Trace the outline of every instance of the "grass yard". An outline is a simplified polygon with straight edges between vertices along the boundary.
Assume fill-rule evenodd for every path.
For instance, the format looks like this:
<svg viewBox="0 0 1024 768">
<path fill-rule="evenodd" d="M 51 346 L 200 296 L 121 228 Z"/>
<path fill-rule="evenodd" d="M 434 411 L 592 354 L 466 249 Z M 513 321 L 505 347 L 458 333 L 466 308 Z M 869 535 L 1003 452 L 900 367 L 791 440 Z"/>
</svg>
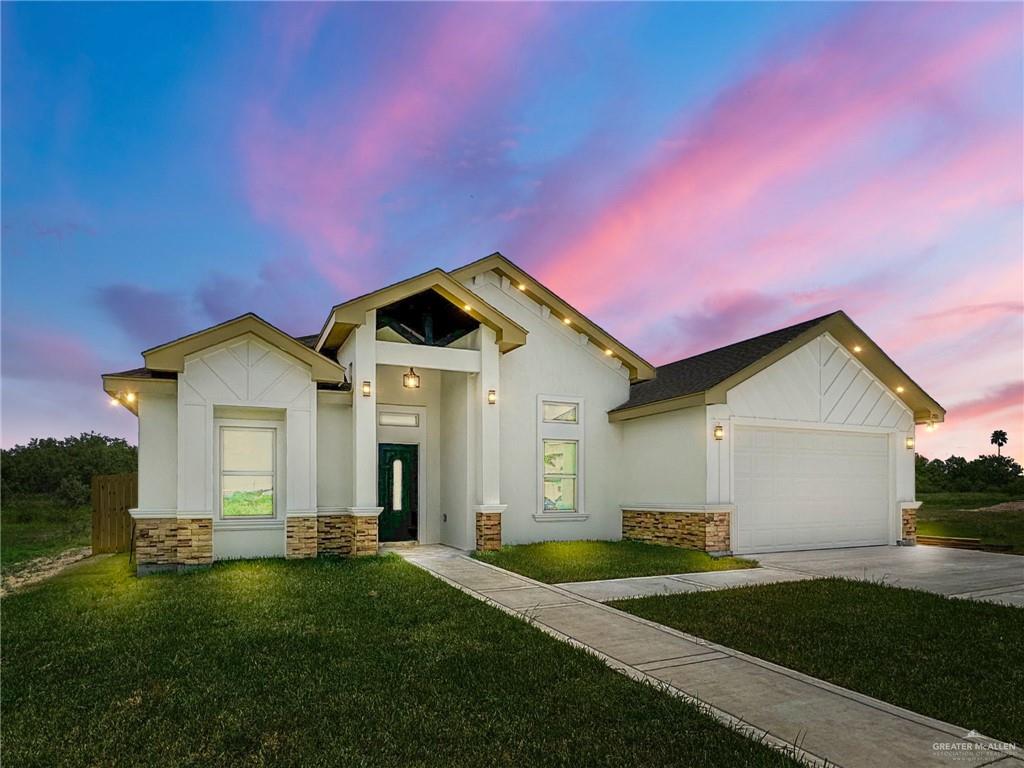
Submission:
<svg viewBox="0 0 1024 768">
<path fill-rule="evenodd" d="M 924 502 L 918 514 L 918 531 L 919 535 L 954 537 L 979 538 L 984 544 L 1012 544 L 1014 553 L 1024 554 L 1024 508 L 1016 510 L 979 510 L 980 507 L 986 507 L 1019 499 L 1003 494 L 981 493 L 938 493 L 917 495 Z"/>
<path fill-rule="evenodd" d="M 615 607 L 901 706 L 997 738 L 1024 744 L 1024 609 L 943 597 L 929 593 L 841 579 L 821 579 L 718 591 L 643 598 L 612 603 Z"/>
<path fill-rule="evenodd" d="M 457 591 L 392 555 L 372 558 L 222 563 L 201 571 L 134 578 L 125 556 L 89 561 L 40 586 L 0 601 L 4 633 L 2 651 L 3 764 L 13 766 L 399 765 L 422 766 L 796 766 L 787 757 L 731 731 L 683 701 L 618 674 L 597 659 Z"/>
<path fill-rule="evenodd" d="M 27 561 L 37 557 L 55 555 L 69 548 L 89 546 L 91 539 L 91 510 L 89 506 L 68 509 L 61 506 L 47 495 L 11 496 L 4 497 L 0 506 L 0 567 L 5 574 L 18 569 Z"/>
<path fill-rule="evenodd" d="M 550 542 L 502 547 L 499 551 L 473 554 L 477 559 L 546 583 L 556 583 L 692 572 L 701 572 L 753 567 L 757 565 L 756 561 L 732 557 L 714 558 L 703 552 L 638 542 L 581 540 L 565 542 Z"/>
</svg>

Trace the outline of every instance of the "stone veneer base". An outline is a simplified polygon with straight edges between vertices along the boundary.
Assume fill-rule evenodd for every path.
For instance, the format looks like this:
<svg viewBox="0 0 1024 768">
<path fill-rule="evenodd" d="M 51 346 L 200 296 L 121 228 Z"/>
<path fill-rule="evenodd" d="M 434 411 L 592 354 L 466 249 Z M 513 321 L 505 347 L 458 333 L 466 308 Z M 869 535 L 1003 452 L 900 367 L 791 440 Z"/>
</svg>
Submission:
<svg viewBox="0 0 1024 768">
<path fill-rule="evenodd" d="M 285 555 L 287 559 L 315 558 L 318 553 L 318 519 L 313 515 L 302 516 L 288 517 L 286 521 L 286 550 Z"/>
<path fill-rule="evenodd" d="M 917 509 L 913 508 L 903 507 L 901 511 L 901 530 L 902 538 L 900 543 L 905 546 L 911 546 L 916 545 L 917 531 L 916 523 Z"/>
<path fill-rule="evenodd" d="M 317 528 L 316 548 L 318 554 L 346 556 L 356 556 L 375 555 L 378 550 L 378 519 L 376 515 L 355 515 L 342 512 L 336 514 L 320 515 L 316 518 Z"/>
<path fill-rule="evenodd" d="M 728 554 L 730 550 L 730 512 L 722 510 L 717 511 L 655 510 L 630 509 L 622 511 L 622 538 L 631 540 L 703 551 L 720 555 Z"/>
<path fill-rule="evenodd" d="M 476 512 L 476 551 L 495 551 L 501 549 L 501 512 Z"/>
</svg>

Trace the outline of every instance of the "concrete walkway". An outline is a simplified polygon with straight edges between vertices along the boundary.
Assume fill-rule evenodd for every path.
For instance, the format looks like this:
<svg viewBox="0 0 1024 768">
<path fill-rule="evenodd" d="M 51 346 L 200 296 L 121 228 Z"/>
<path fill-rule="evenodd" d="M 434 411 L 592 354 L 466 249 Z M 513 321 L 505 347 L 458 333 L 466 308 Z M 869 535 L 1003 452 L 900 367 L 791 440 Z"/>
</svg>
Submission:
<svg viewBox="0 0 1024 768">
<path fill-rule="evenodd" d="M 762 564 L 761 568 L 565 583 L 558 586 L 577 595 L 602 602 L 642 596 L 702 591 L 832 576 L 883 583 L 898 587 L 915 588 L 951 597 L 977 600 L 1024 607 L 1024 557 L 1012 555 L 925 546 L 909 547 L 883 546 L 764 554 L 753 556 Z"/>
<path fill-rule="evenodd" d="M 459 551 L 441 546 L 426 546 L 398 552 L 404 558 L 472 596 L 531 623 L 552 636 L 594 652 L 610 666 L 634 678 L 662 685 L 669 693 L 699 702 L 716 718 L 770 744 L 792 750 L 805 762 L 857 768 L 916 766 L 998 766 L 1002 768 L 1024 768 L 1024 763 L 982 736 L 966 737 L 967 729 L 937 721 L 612 608 L 553 585 L 546 585 L 474 560 Z M 937 745 L 961 745 L 955 755 Z"/>
</svg>

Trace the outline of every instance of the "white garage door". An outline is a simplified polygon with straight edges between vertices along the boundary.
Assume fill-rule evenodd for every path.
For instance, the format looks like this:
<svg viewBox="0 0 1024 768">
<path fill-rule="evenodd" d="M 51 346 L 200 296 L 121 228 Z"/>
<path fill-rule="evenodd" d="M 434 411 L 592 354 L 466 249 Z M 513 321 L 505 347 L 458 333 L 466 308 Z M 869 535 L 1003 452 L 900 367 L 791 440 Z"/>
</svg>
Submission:
<svg viewBox="0 0 1024 768">
<path fill-rule="evenodd" d="M 889 543 L 889 481 L 888 436 L 880 434 L 744 427 L 735 430 L 734 461 L 734 485 L 736 512 L 734 552 L 758 552 L 884 544 Z"/>
</svg>

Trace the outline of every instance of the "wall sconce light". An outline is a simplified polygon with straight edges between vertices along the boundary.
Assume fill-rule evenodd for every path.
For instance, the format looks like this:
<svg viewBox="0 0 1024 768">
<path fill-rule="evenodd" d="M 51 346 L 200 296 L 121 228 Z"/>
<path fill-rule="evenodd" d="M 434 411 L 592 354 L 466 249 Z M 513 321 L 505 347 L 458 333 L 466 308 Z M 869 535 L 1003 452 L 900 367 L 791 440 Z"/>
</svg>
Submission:
<svg viewBox="0 0 1024 768">
<path fill-rule="evenodd" d="M 915 445 L 915 441 L 913 437 L 907 437 L 905 442 L 907 450 L 912 450 Z"/>
<path fill-rule="evenodd" d="M 496 390 L 490 389 L 487 393 L 487 403 L 491 405 L 496 404 L 497 400 Z"/>
<path fill-rule="evenodd" d="M 403 387 L 410 389 L 415 389 L 420 388 L 420 377 L 411 366 L 409 371 L 403 375 Z"/>
<path fill-rule="evenodd" d="M 365 397 L 369 397 L 372 391 L 371 386 L 371 382 L 367 380 L 362 382 L 361 389 L 362 395 Z"/>
<path fill-rule="evenodd" d="M 125 396 L 125 400 L 129 403 L 133 403 L 136 399 L 136 395 L 132 392 L 128 392 Z"/>
<path fill-rule="evenodd" d="M 716 424 L 713 430 L 713 435 L 715 440 L 719 441 L 723 440 L 724 436 L 724 427 L 720 424 Z"/>
</svg>

